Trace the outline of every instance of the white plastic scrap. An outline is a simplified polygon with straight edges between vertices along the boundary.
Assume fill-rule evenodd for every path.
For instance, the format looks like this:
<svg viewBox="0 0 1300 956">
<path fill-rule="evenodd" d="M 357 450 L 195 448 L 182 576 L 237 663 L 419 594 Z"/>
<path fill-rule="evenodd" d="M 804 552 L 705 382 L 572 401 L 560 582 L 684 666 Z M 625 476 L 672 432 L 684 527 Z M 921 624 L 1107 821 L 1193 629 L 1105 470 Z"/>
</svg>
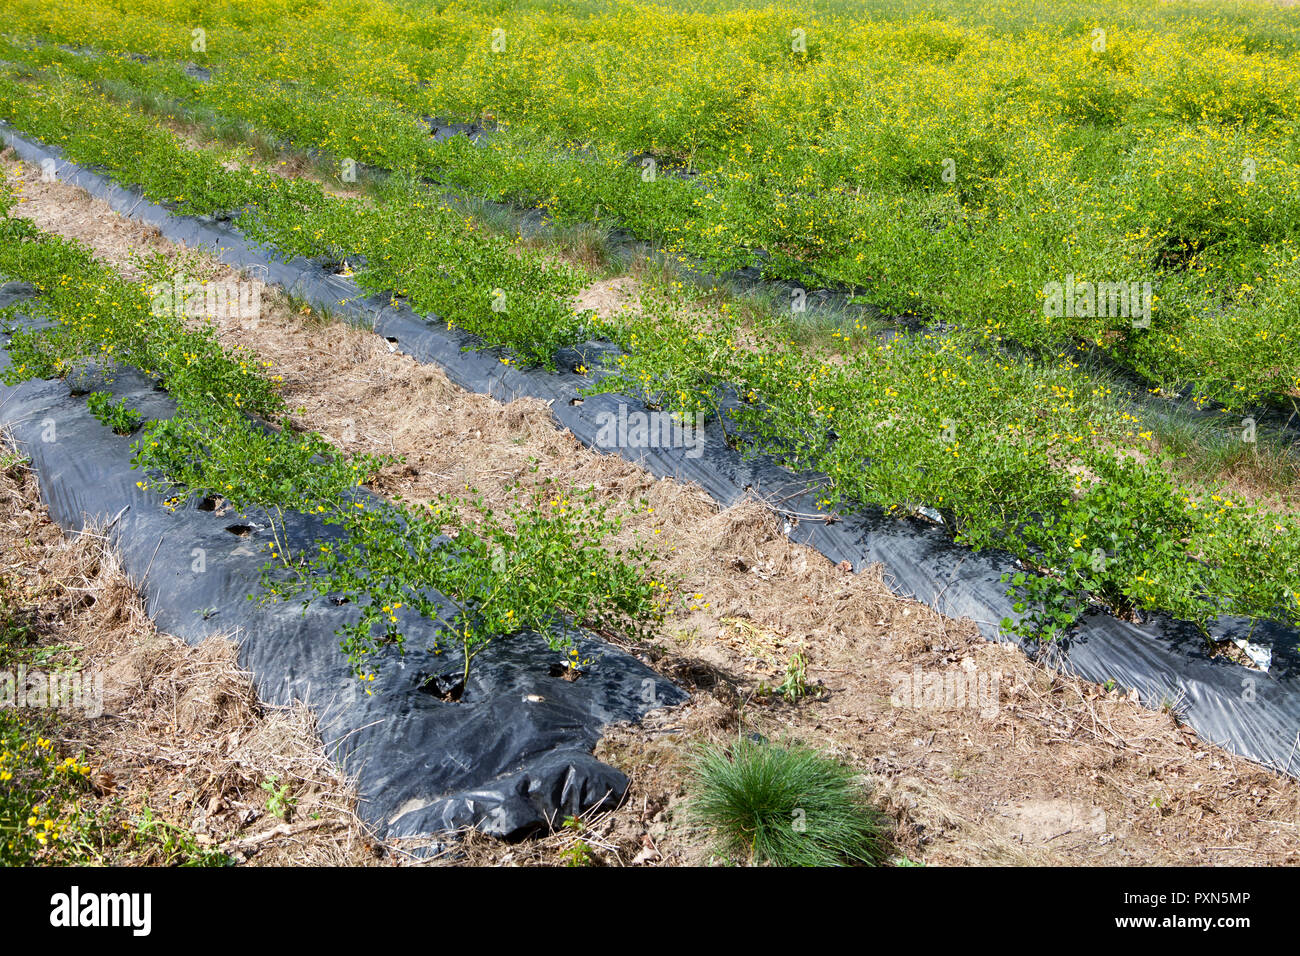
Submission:
<svg viewBox="0 0 1300 956">
<path fill-rule="evenodd" d="M 1235 638 L 1232 642 L 1243 651 L 1260 670 L 1268 672 L 1271 665 L 1271 648 L 1250 642 L 1243 638 Z"/>
</svg>

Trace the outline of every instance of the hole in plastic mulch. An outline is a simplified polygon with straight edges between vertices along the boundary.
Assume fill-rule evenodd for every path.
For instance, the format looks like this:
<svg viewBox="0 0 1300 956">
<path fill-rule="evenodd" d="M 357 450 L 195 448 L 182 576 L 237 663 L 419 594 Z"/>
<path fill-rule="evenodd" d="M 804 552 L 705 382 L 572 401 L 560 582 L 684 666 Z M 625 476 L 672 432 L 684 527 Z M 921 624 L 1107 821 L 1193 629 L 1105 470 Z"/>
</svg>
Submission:
<svg viewBox="0 0 1300 956">
<path fill-rule="evenodd" d="M 420 691 L 437 699 L 449 702 L 455 702 L 461 699 L 465 689 L 462 675 L 458 673 L 431 675 L 422 673 L 417 676 Z"/>
</svg>

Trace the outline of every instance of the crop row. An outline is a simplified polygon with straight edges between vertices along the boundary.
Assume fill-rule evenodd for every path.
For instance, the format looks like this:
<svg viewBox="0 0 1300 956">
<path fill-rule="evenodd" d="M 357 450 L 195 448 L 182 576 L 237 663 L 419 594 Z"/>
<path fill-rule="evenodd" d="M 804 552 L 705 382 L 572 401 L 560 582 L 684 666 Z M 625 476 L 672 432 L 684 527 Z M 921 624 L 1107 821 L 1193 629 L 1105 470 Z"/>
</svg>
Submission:
<svg viewBox="0 0 1300 956">
<path fill-rule="evenodd" d="M 790 343 L 777 323 L 742 322 L 724 305 L 706 316 L 691 292 L 670 288 L 647 295 L 641 311 L 604 330 L 627 348 L 604 388 L 643 393 L 654 405 L 685 413 L 716 412 L 729 388 L 745 396 L 743 448 L 778 452 L 795 465 L 817 468 L 831 477 L 824 502 L 827 512 L 873 504 L 908 513 L 921 504 L 938 510 L 956 537 L 974 547 L 1006 547 L 1038 572 L 1008 582 L 1024 589 L 1024 620 L 1010 625 L 1049 635 L 1067 627 L 1089 602 L 1099 601 L 1124 614 L 1159 608 L 1202 623 L 1224 613 L 1297 621 L 1300 544 L 1296 519 L 1175 478 L 1167 455 L 1152 445 L 1149 428 L 1065 357 L 1049 362 L 1012 361 L 962 337 L 899 339 L 887 345 L 849 329 L 850 347 L 833 355 Z M 420 216 L 436 221 L 447 212 L 340 200 L 309 184 L 222 166 L 216 154 L 184 147 L 163 125 L 68 82 L 34 83 L 0 79 L 0 109 L 21 126 L 65 146 L 74 159 L 106 165 L 117 178 L 198 212 L 238 208 L 237 223 L 276 246 L 313 254 L 370 235 L 397 263 L 415 260 L 430 274 L 461 267 L 438 257 L 464 254 L 454 245 L 426 246 Z M 521 357 L 540 361 L 550 347 L 593 331 L 584 324 L 538 342 L 530 311 L 516 325 L 513 306 L 485 319 L 442 312 L 492 343 L 522 347 Z M 536 294 L 518 286 L 509 248 L 474 275 L 478 290 L 500 290 L 512 304 Z M 379 290 L 390 273 L 368 255 L 357 281 Z M 435 312 L 440 304 L 412 278 L 409 288 L 415 308 Z"/>
<path fill-rule="evenodd" d="M 1113 23 L 1026 23 L 1022 29 L 923 19 L 849 22 L 795 7 L 692 12 L 628 3 L 591 15 L 539 7 L 500 18 L 489 5 L 472 3 L 418 17 L 381 4 L 361 24 L 328 3 L 308 14 L 216 8 L 207 13 L 204 49 L 194 51 L 186 6 L 165 2 L 141 17 L 122 17 L 90 0 L 24 6 L 14 22 L 39 37 L 115 53 L 88 58 L 49 46 L 12 54 L 166 95 L 334 155 L 455 184 L 486 196 L 542 205 L 561 220 L 608 220 L 718 269 L 759 264 L 768 275 L 847 285 L 883 309 L 979 328 L 992 324 L 1019 342 L 1051 349 L 1080 340 L 1105 350 L 1161 387 L 1244 409 L 1261 401 L 1290 408 L 1300 393 L 1300 167 L 1294 162 L 1299 91 L 1294 34 L 1236 34 L 1214 21 L 1183 17 L 1166 23 L 1133 9 L 1112 10 Z M 422 118 L 432 114 L 491 120 L 497 131 L 476 147 L 463 136 L 435 142 Z M 1139 288 L 1140 302 L 1109 296 L 1054 303 L 1054 288 L 1077 282 Z M 196 83 L 176 68 L 189 60 L 215 67 L 210 82 Z M 660 163 L 657 177 L 629 156 Z M 682 164 L 699 175 L 671 175 Z"/>
<path fill-rule="evenodd" d="M 40 324 L 8 322 L 10 362 L 5 382 L 72 376 L 84 370 L 132 367 L 155 379 L 177 404 L 174 416 L 143 422 L 139 413 L 94 391 L 86 399 L 94 415 L 119 432 L 138 433 L 132 447 L 142 490 L 159 495 L 172 510 L 207 499 L 266 517 L 272 533 L 262 583 L 266 598 L 324 597 L 357 608 L 356 619 L 340 627 L 341 646 L 360 678 L 374 681 L 378 651 L 405 645 L 414 614 L 426 624 L 418 629 L 436 647 L 460 652 L 463 689 L 473 659 L 494 641 L 527 629 L 545 634 L 575 669 L 574 626 L 592 626 L 635 637 L 659 621 L 669 590 L 649 575 L 650 551 L 639 545 L 617 552 L 602 545 L 621 523 L 590 495 L 549 485 L 513 489 L 515 504 L 496 514 L 473 492 L 422 503 L 380 500 L 359 491 L 389 459 L 366 455 L 341 456 L 319 435 L 293 429 L 276 383 L 253 353 L 223 348 L 208 323 L 198 322 L 183 307 L 160 308 L 157 288 L 172 283 L 166 260 L 155 260 L 141 283 L 128 282 L 100 263 L 84 247 L 41 233 L 26 220 L 10 216 L 14 195 L 0 195 L 0 275 L 31 283 L 39 295 L 20 307 Z M 308 515 L 333 531 L 295 550 L 287 530 L 290 511 Z M 429 592 L 434 589 L 451 601 L 451 611 L 441 609 Z"/>
</svg>

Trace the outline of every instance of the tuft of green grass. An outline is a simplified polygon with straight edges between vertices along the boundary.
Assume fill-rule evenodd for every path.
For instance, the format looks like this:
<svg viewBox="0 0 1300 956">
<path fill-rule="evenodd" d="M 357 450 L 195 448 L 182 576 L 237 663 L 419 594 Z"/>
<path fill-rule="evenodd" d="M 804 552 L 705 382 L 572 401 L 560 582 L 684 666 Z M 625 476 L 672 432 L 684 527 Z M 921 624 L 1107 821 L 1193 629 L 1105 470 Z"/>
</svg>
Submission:
<svg viewBox="0 0 1300 956">
<path fill-rule="evenodd" d="M 877 815 L 867 806 L 853 770 L 811 748 L 798 744 L 778 745 L 741 738 L 729 748 L 711 746 L 703 748 L 692 762 L 692 793 L 689 811 L 694 822 L 711 830 L 716 851 L 730 858 L 745 858 L 749 863 L 783 866 L 834 866 L 875 863 L 878 859 L 882 830 Z"/>
</svg>

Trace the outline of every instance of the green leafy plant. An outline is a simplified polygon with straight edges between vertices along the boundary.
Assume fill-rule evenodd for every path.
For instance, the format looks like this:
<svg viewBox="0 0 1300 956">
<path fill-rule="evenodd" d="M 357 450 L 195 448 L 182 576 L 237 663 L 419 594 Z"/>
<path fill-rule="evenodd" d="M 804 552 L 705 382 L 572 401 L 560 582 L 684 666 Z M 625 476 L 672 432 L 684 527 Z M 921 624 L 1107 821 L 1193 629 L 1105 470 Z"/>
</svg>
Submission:
<svg viewBox="0 0 1300 956">
<path fill-rule="evenodd" d="M 113 403 L 111 393 L 97 391 L 89 394 L 86 400 L 89 410 L 100 422 L 109 427 L 117 434 L 124 436 L 131 434 L 143 422 L 143 416 L 136 410 L 127 406 L 125 398 Z"/>
<path fill-rule="evenodd" d="M 214 408 L 189 411 L 152 423 L 133 446 L 132 465 L 150 475 L 139 485 L 154 489 L 176 504 L 183 498 L 220 497 L 242 512 L 257 508 L 266 515 L 273 539 L 269 556 L 287 568 L 296 560 L 284 531 L 286 511 L 333 515 L 352 506 L 355 491 L 394 459 L 375 455 L 340 456 L 319 434 L 297 432 L 286 418 L 277 428 L 259 424 L 240 412 Z"/>
<path fill-rule="evenodd" d="M 742 142 L 771 156 L 760 182 L 720 144 L 686 139 L 652 150 L 666 170 L 685 157 L 704 174 L 690 183 L 667 174 L 647 183 L 627 161 L 625 111 L 611 105 L 603 134 L 575 153 L 529 122 L 510 122 L 477 148 L 461 137 L 435 143 L 413 110 L 424 94 L 303 67 L 286 86 L 284 62 L 201 86 L 184 80 L 161 49 L 158 67 L 0 43 L 5 57 L 26 65 L 19 80 L 0 67 L 0 104 L 15 121 L 186 212 L 225 214 L 281 251 L 361 264 L 356 278 L 367 290 L 391 292 L 513 351 L 501 360 L 551 363 L 557 349 L 603 333 L 628 349 L 600 389 L 639 392 L 654 408 L 715 415 L 730 392 L 745 399 L 728 424 L 733 445 L 831 476 L 821 506 L 828 512 L 878 506 L 902 517 L 927 509 L 963 544 L 1012 551 L 1034 580 L 1011 627 L 1051 638 L 1093 602 L 1125 617 L 1159 609 L 1200 624 L 1221 613 L 1300 622 L 1300 525 L 1282 509 L 1220 501 L 1216 487 L 1170 480 L 1178 465 L 1110 378 L 1081 368 L 1076 345 L 1103 352 L 1172 392 L 1195 386 L 1196 401 L 1293 408 L 1300 376 L 1290 312 L 1298 276 L 1294 233 L 1300 207 L 1240 178 L 1242 155 L 1273 185 L 1300 181 L 1276 136 L 1295 86 L 1213 76 L 1186 59 L 1187 90 L 1146 76 L 1140 105 L 1115 113 L 1128 92 L 1112 70 L 1133 62 L 1131 49 L 1066 56 L 1057 88 L 1039 89 L 1016 75 L 943 112 L 908 101 L 871 101 L 870 116 L 917 108 L 929 132 L 908 147 L 851 123 L 842 132 L 877 157 L 862 170 L 874 187 L 838 188 L 843 142 L 817 150 L 820 120 L 791 151 L 782 139 L 797 123 L 746 131 Z M 603 324 L 571 308 L 582 275 L 550 264 L 439 201 L 422 176 L 541 203 L 562 222 L 611 214 L 635 233 L 663 237 L 670 256 L 697 256 L 716 268 L 754 264 L 750 243 L 767 250 L 761 269 L 772 277 L 836 280 L 879 307 L 952 323 L 952 331 L 880 343 L 870 320 L 845 321 L 826 342 L 805 348 L 787 319 L 743 320 L 680 289 L 647 288 L 637 312 Z M 274 401 L 205 344 L 155 317 L 109 322 L 129 301 L 78 266 L 64 288 L 66 250 L 32 266 L 29 225 L 8 219 L 2 227 L 17 239 L 0 272 L 31 273 L 66 325 L 59 336 L 16 331 L 12 376 L 60 374 L 105 352 L 157 373 L 187 403 L 221 400 L 275 419 Z M 226 163 L 225 150 L 190 149 L 147 111 L 146 100 L 243 133 L 308 144 L 392 170 L 370 205 L 329 195 L 314 183 Z M 1151 276 L 1161 290 L 1152 327 L 1136 328 L 1127 316 L 1048 316 L 1042 300 L 1043 281 L 1065 276 Z M 985 124 L 987 97 L 1044 104 L 1018 134 L 1055 143 L 1059 167 L 1021 159 L 1008 129 Z M 901 24 L 890 48 L 929 64 L 970 46 L 964 31 Z M 1213 114 L 1235 124 L 1258 108 L 1259 125 L 1210 133 L 1189 118 Z M 959 175 L 954 183 L 934 186 L 933 157 L 954 152 Z M 472 116 L 501 106 L 499 87 L 484 101 L 464 104 Z M 1041 52 L 1075 40 L 1047 33 L 1027 46 Z M 591 131 L 586 98 L 566 118 Z M 1080 202 L 1063 211 L 1054 196 L 1083 187 Z M 484 90 L 472 66 L 454 65 L 471 89 Z M 1075 218 L 1102 203 L 1123 214 Z"/>
<path fill-rule="evenodd" d="M 1016 598 L 1012 608 L 1020 617 L 1004 617 L 999 624 L 1007 634 L 1013 634 L 1035 641 L 1051 641 L 1064 636 L 1077 621 L 1083 609 L 1079 594 L 1055 576 L 1008 572 L 1002 576 L 1002 582 L 1011 585 L 1005 595 Z"/>
<path fill-rule="evenodd" d="M 563 822 L 563 827 L 570 835 L 570 842 L 560 853 L 560 857 L 564 860 L 567 867 L 583 867 L 592 865 L 594 861 L 594 855 L 590 846 L 583 837 L 586 828 L 582 820 L 570 814 Z"/>
<path fill-rule="evenodd" d="M 286 819 L 293 810 L 296 803 L 290 792 L 291 788 L 289 782 L 281 782 L 277 775 L 271 775 L 268 779 L 262 782 L 261 789 L 267 793 L 267 811 L 277 818 Z"/>
<path fill-rule="evenodd" d="M 140 854 L 151 865 L 194 867 L 221 867 L 233 865 L 235 861 L 216 847 L 202 845 L 191 831 L 161 818 L 148 805 L 132 816 L 127 823 L 128 831 L 126 845 L 118 848 L 118 852 Z"/>
<path fill-rule="evenodd" d="M 134 443 L 132 465 L 144 472 L 139 487 L 159 493 L 173 509 L 189 498 L 223 502 L 243 513 L 264 515 L 271 535 L 263 581 L 270 596 L 313 591 L 360 607 L 360 619 L 341 629 L 342 647 L 359 675 L 374 680 L 367 660 L 382 646 L 405 646 L 400 611 L 407 607 L 436 626 L 435 650 L 451 645 L 461 652 L 461 678 L 452 696 L 464 691 L 474 659 L 496 639 L 528 630 L 543 634 L 554 650 L 564 652 L 562 674 L 576 680 L 587 663 L 572 640 L 581 626 L 640 638 L 662 618 L 668 588 L 648 574 L 652 552 L 640 543 L 620 549 L 603 546 L 622 524 L 588 492 L 575 494 L 545 485 L 523 493 L 499 516 L 479 497 L 445 497 L 427 505 L 369 498 L 359 489 L 394 459 L 384 456 L 341 456 L 319 435 L 294 430 L 276 390 L 253 355 L 223 350 L 207 325 L 191 328 L 174 316 L 156 314 L 144 304 L 146 288 L 124 282 L 79 247 L 39 234 L 7 217 L 0 220 L 0 266 L 52 291 L 36 300 L 33 308 L 54 321 L 40 329 L 16 332 L 9 351 L 21 360 L 10 371 L 11 380 L 62 374 L 95 361 L 138 362 L 164 382 L 179 408 L 173 416 L 150 422 Z M 292 553 L 287 528 L 290 512 L 312 516 L 337 532 L 318 543 L 310 556 Z M 126 413 L 100 395 L 90 399 L 97 412 L 118 421 Z M 449 598 L 453 610 L 442 620 L 434 590 Z M 145 264 L 153 277 L 165 262 Z M 255 416 L 281 413 L 276 424 Z"/>
<path fill-rule="evenodd" d="M 77 800 L 88 788 L 84 780 L 90 769 L 79 757 L 60 758 L 53 741 L 53 719 L 42 714 L 33 715 L 10 709 L 0 709 L 0 861 L 8 865 L 27 865 L 56 853 L 60 843 L 74 833 L 77 826 Z"/>
<path fill-rule="evenodd" d="M 803 698 L 808 695 L 807 671 L 808 661 L 806 652 L 801 649 L 791 655 L 787 663 L 785 676 L 783 682 L 777 687 L 777 691 L 788 700 L 795 701 Z"/>
<path fill-rule="evenodd" d="M 641 544 L 610 551 L 603 542 L 619 530 L 621 520 L 594 502 L 593 492 L 574 494 L 546 484 L 529 490 L 513 489 L 517 501 L 503 513 L 495 512 L 475 491 L 467 498 L 444 496 L 427 505 L 398 502 L 386 507 L 367 508 L 358 503 L 324 516 L 344 534 L 322 542 L 303 577 L 267 586 L 285 598 L 307 588 L 319 595 L 349 602 L 360 608 L 359 620 L 343 629 L 342 646 L 358 675 L 373 680 L 368 661 L 381 647 L 405 645 L 404 609 L 428 621 L 438 620 L 441 610 L 429 590 L 438 591 L 452 603 L 443 640 L 460 650 L 461 676 L 450 696 L 458 696 L 467 686 L 473 660 L 496 640 L 528 630 L 544 635 L 555 651 L 566 651 L 567 667 L 581 667 L 572 639 L 579 626 L 641 638 L 662 618 L 668 588 L 649 574 L 650 549 Z"/>
</svg>

